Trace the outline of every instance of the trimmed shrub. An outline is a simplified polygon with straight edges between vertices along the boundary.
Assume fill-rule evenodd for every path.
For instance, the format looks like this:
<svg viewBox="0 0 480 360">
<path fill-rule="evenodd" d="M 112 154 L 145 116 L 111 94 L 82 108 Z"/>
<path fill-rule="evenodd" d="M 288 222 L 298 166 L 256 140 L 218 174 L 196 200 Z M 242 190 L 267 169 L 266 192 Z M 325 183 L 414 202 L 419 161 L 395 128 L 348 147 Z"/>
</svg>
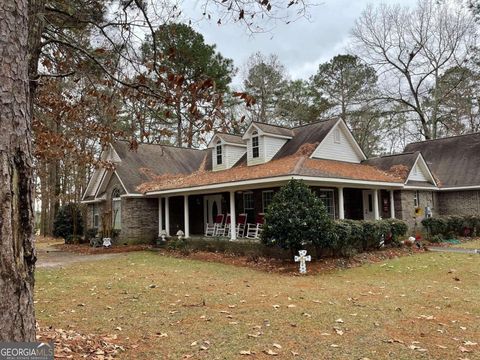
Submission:
<svg viewBox="0 0 480 360">
<path fill-rule="evenodd" d="M 60 237 L 65 239 L 65 243 L 72 243 L 76 242 L 80 239 L 79 235 L 83 233 L 83 220 L 81 211 L 80 206 L 74 203 L 70 203 L 61 207 L 58 212 L 55 218 L 54 223 L 53 235 L 56 237 Z"/>
<path fill-rule="evenodd" d="M 480 216 L 470 215 L 465 216 L 451 215 L 451 216 L 427 218 L 422 220 L 422 225 L 427 229 L 430 240 L 437 235 L 442 235 L 443 238 L 447 238 L 457 236 L 477 236 L 480 232 Z"/>
<path fill-rule="evenodd" d="M 387 220 L 383 220 L 388 223 L 390 227 L 390 236 L 391 242 L 396 243 L 394 244 L 399 243 L 399 239 L 407 234 L 408 230 L 408 226 L 404 221 L 396 219 L 385 219 Z"/>
<path fill-rule="evenodd" d="M 294 253 L 305 246 L 311 244 L 321 248 L 331 248 L 332 221 L 328 215 L 322 201 L 312 193 L 308 186 L 301 181 L 295 180 L 291 180 L 288 184 L 281 188 L 274 196 L 272 201 L 265 214 L 265 225 L 261 237 L 262 243 L 269 246 L 277 246 L 283 249 L 287 249 Z"/>
</svg>

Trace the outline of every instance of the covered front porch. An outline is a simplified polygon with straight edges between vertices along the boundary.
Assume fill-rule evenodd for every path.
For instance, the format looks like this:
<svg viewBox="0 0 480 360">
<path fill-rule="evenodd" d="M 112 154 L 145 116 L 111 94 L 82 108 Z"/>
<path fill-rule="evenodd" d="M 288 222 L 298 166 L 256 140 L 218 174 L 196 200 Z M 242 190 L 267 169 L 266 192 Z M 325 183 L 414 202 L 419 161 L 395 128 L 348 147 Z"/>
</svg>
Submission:
<svg viewBox="0 0 480 360">
<path fill-rule="evenodd" d="M 257 220 L 259 214 L 264 214 L 274 195 L 286 182 L 264 184 L 257 183 L 249 186 L 233 186 L 229 188 L 227 184 L 218 189 L 180 189 L 170 190 L 148 195 L 157 197 L 159 210 L 158 231 L 159 236 L 165 233 L 167 237 L 176 236 L 177 232 L 181 230 L 186 238 L 193 236 L 204 236 L 208 225 L 213 224 L 218 214 L 224 214 L 224 220 L 229 215 L 230 229 L 237 229 L 237 219 L 239 214 L 246 214 L 247 223 L 254 224 Z M 312 190 L 323 202 L 329 215 L 334 219 L 372 220 L 384 218 L 395 218 L 395 191 L 398 191 L 398 186 L 368 186 L 356 184 L 318 184 L 306 182 Z M 232 241 L 242 237 L 242 233 L 237 234 L 237 231 L 229 231 L 228 236 Z"/>
</svg>

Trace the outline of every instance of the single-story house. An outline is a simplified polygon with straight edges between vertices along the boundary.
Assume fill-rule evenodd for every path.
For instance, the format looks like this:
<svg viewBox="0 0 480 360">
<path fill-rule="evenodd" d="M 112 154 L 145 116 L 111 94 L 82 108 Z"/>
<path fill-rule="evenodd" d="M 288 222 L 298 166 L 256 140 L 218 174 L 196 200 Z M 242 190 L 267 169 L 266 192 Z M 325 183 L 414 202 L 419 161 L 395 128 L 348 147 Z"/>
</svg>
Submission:
<svg viewBox="0 0 480 360">
<path fill-rule="evenodd" d="M 257 214 L 265 212 L 275 192 L 291 179 L 302 179 L 320 198 L 333 219 L 366 219 L 397 218 L 405 220 L 413 229 L 425 215 L 480 214 L 480 133 L 414 143 L 408 145 L 401 154 L 367 158 L 342 119 L 333 119 L 291 128 L 252 122 L 243 135 L 216 133 L 206 149 L 200 150 L 161 145 L 140 144 L 135 151 L 130 151 L 128 142 L 117 141 L 102 153 L 102 159 L 114 163 L 114 169 L 98 168 L 89 181 L 82 202 L 88 205 L 87 228 L 99 228 L 102 221 L 111 221 L 113 228 L 120 230 L 120 242 L 152 242 L 163 230 L 171 237 L 181 229 L 186 237 L 203 234 L 207 224 L 211 224 L 218 213 L 231 214 L 233 228 L 238 214 L 245 213 L 249 222 L 254 222 Z M 237 239 L 234 230 L 230 239 Z"/>
</svg>

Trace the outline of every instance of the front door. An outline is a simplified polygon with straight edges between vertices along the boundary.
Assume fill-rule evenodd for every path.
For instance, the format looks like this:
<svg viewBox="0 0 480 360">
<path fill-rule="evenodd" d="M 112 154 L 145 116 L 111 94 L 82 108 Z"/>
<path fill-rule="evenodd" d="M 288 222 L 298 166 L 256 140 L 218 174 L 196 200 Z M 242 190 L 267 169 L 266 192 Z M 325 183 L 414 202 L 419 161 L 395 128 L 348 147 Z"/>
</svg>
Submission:
<svg viewBox="0 0 480 360">
<path fill-rule="evenodd" d="M 374 205 L 373 203 L 374 195 L 372 190 L 363 190 L 363 204 L 364 216 L 364 220 L 373 220 L 375 219 L 374 210 Z"/>
<path fill-rule="evenodd" d="M 218 194 L 220 195 L 210 195 L 204 196 L 204 203 L 205 222 L 210 224 L 214 223 L 215 219 L 217 215 L 222 213 L 222 195 Z"/>
</svg>

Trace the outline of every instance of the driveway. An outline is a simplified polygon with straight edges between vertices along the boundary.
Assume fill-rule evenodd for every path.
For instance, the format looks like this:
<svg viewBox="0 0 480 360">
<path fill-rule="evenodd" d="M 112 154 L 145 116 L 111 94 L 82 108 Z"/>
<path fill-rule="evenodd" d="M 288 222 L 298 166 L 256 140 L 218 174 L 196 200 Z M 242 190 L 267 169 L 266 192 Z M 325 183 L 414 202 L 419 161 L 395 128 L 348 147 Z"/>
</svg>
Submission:
<svg viewBox="0 0 480 360">
<path fill-rule="evenodd" d="M 95 261 L 109 259 L 116 256 L 121 255 L 120 253 L 104 254 L 79 254 L 70 252 L 62 251 L 55 247 L 53 243 L 37 243 L 36 246 L 37 253 L 37 257 L 36 268 L 46 268 L 66 266 L 73 263 Z"/>
</svg>

